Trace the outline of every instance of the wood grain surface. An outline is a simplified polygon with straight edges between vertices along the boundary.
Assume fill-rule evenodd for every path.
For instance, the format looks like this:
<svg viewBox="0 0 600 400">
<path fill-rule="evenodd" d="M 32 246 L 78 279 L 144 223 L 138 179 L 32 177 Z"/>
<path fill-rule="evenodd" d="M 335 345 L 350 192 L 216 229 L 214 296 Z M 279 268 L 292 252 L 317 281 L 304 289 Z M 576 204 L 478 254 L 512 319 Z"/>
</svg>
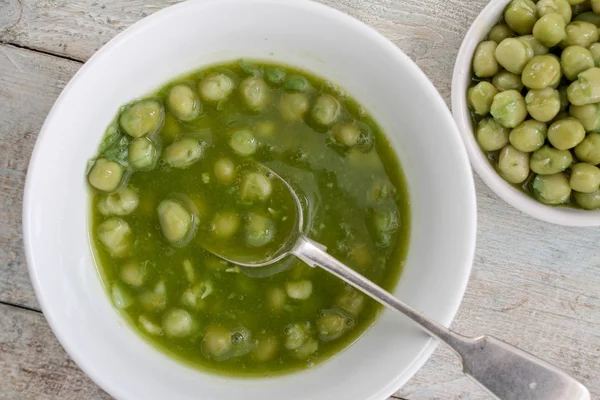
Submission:
<svg viewBox="0 0 600 400">
<path fill-rule="evenodd" d="M 56 97 L 81 64 L 109 39 L 136 21 L 175 2 L 167 0 L 0 0 L 0 399 L 105 399 L 109 397 L 92 383 L 69 358 L 53 336 L 41 313 L 28 278 L 21 233 L 21 200 L 28 161 L 39 130 Z M 476 178 L 479 224 L 476 257 L 467 293 L 453 326 L 455 330 L 471 335 L 490 333 L 542 357 L 571 373 L 587 385 L 595 398 L 600 395 L 600 229 L 565 228 L 537 221 L 508 206 Z M 482 0 L 328 0 L 323 2 L 350 14 L 374 27 L 405 51 L 425 72 L 448 102 L 454 60 L 463 36 L 471 22 L 487 2 Z M 414 400 L 482 400 L 490 398 L 460 372 L 460 365 L 451 352 L 440 347 L 422 370 L 393 397 Z"/>
</svg>

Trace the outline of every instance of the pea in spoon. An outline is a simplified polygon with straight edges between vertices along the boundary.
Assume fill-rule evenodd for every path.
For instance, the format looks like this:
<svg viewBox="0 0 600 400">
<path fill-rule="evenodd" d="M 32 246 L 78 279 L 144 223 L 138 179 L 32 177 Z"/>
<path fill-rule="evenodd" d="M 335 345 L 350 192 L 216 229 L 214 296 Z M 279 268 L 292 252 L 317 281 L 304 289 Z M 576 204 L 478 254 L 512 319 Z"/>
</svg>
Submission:
<svg viewBox="0 0 600 400">
<path fill-rule="evenodd" d="M 312 267 L 318 266 L 340 278 L 385 306 L 410 318 L 425 332 L 449 346 L 462 361 L 464 373 L 484 388 L 494 397 L 501 400 L 590 400 L 589 391 L 580 383 L 563 371 L 528 353 L 493 337 L 487 335 L 471 338 L 460 335 L 432 320 L 402 302 L 385 290 L 353 270 L 327 253 L 324 246 L 312 240 L 303 234 L 304 212 L 298 195 L 288 182 L 272 170 L 262 165 L 258 166 L 272 179 L 276 179 L 285 185 L 295 204 L 296 218 L 293 231 L 284 245 L 267 259 L 261 260 L 236 259 L 212 249 L 207 249 L 220 258 L 238 266 L 255 268 L 268 266 L 279 261 L 289 255 L 293 255 Z"/>
</svg>

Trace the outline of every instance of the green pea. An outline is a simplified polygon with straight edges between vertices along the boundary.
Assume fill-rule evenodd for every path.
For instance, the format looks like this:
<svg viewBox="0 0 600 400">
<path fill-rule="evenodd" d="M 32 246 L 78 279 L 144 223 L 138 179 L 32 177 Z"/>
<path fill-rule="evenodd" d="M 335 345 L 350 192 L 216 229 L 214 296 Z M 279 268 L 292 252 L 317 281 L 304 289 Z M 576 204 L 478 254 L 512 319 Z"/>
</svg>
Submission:
<svg viewBox="0 0 600 400">
<path fill-rule="evenodd" d="M 539 90 L 530 90 L 525 97 L 525 101 L 529 114 L 535 119 L 542 122 L 546 122 L 550 121 L 559 113 L 561 106 L 560 96 L 558 91 L 548 86 L 547 88 Z"/>
<path fill-rule="evenodd" d="M 557 85 L 561 77 L 561 68 L 560 63 L 554 56 L 548 55 L 534 56 L 525 66 L 522 73 L 522 81 L 524 85 L 531 89 L 543 89 L 549 86 Z"/>
<path fill-rule="evenodd" d="M 576 81 L 572 82 L 569 86 L 567 92 L 569 101 L 573 104 L 578 106 L 600 102 L 600 68 L 595 67 L 587 70 L 579 74 Z"/>
<path fill-rule="evenodd" d="M 600 164 L 600 133 L 593 132 L 588 134 L 575 148 L 574 152 L 579 160 L 594 165 Z M 596 105 L 597 107 L 600 105 Z"/>
<path fill-rule="evenodd" d="M 264 108 L 268 101 L 269 93 L 268 87 L 262 78 L 253 76 L 251 76 L 244 79 L 239 86 L 239 90 L 243 101 L 248 109 L 255 112 L 260 111 Z"/>
<path fill-rule="evenodd" d="M 600 27 L 600 15 L 594 12 L 585 12 L 578 15 L 573 19 L 576 21 L 583 21 L 591 23 L 597 26 L 598 27 Z"/>
<path fill-rule="evenodd" d="M 277 67 L 273 67 L 271 68 L 266 68 L 265 71 L 265 78 L 268 82 L 272 84 L 277 85 L 281 84 L 284 80 L 287 74 L 285 70 L 282 68 Z"/>
<path fill-rule="evenodd" d="M 221 158 L 215 162 L 214 169 L 214 173 L 217 178 L 221 183 L 226 184 L 231 184 L 235 178 L 236 173 L 235 172 L 235 164 L 228 158 Z"/>
<path fill-rule="evenodd" d="M 509 139 L 510 143 L 519 151 L 527 153 L 540 149 L 544 144 L 547 132 L 547 127 L 545 123 L 534 120 L 527 120 L 515 128 L 510 132 Z"/>
<path fill-rule="evenodd" d="M 509 130 L 492 118 L 487 118 L 482 120 L 478 123 L 476 135 L 477 140 L 481 148 L 485 151 L 495 151 L 499 150 L 508 144 L 509 138 Z"/>
<path fill-rule="evenodd" d="M 171 88 L 167 97 L 167 104 L 171 112 L 178 118 L 183 121 L 186 121 L 194 119 L 202 112 L 202 106 L 197 94 L 188 86 L 183 84 L 179 84 Z"/>
<path fill-rule="evenodd" d="M 490 111 L 492 115 L 499 123 L 508 128 L 514 128 L 524 121 L 527 116 L 527 109 L 525 101 L 522 95 L 515 90 L 510 90 L 502 92 L 495 95 Z"/>
<path fill-rule="evenodd" d="M 533 192 L 536 198 L 543 203 L 551 205 L 556 205 L 565 203 L 569 198 L 571 193 L 571 189 L 568 178 L 561 173 L 550 175 L 538 175 L 533 179 L 532 186 Z"/>
<path fill-rule="evenodd" d="M 494 76 L 499 71 L 498 62 L 495 56 L 495 54 L 498 45 L 493 41 L 483 41 L 476 47 L 473 58 L 473 71 L 475 75 L 481 78 L 485 78 Z"/>
<path fill-rule="evenodd" d="M 556 149 L 563 150 L 567 150 L 573 148 L 583 140 L 585 136 L 585 129 L 579 120 L 572 118 L 566 118 L 552 123 L 548 129 L 548 140 Z"/>
<path fill-rule="evenodd" d="M 527 179 L 530 170 L 529 163 L 529 159 L 530 157 L 528 153 L 521 152 L 511 145 L 508 145 L 500 151 L 498 166 L 500 173 L 508 182 L 515 184 L 522 183 Z"/>
<path fill-rule="evenodd" d="M 101 197 L 98 201 L 97 206 L 100 213 L 106 216 L 113 215 L 123 216 L 132 213 L 137 207 L 139 203 L 139 195 L 133 190 L 127 187 L 123 187 L 114 192 Z"/>
<path fill-rule="evenodd" d="M 223 73 L 213 72 L 204 77 L 198 84 L 198 91 L 203 100 L 212 103 L 216 103 L 227 98 L 234 89 L 234 81 L 228 76 Z"/>
<path fill-rule="evenodd" d="M 492 83 L 498 91 L 512 90 L 516 90 L 520 92 L 524 86 L 519 75 L 506 71 L 502 71 L 493 76 Z"/>
<path fill-rule="evenodd" d="M 488 40 L 491 40 L 497 43 L 499 43 L 503 40 L 507 38 L 516 36 L 516 33 L 510 29 L 508 25 L 504 23 L 498 23 L 491 29 L 488 35 Z"/>
<path fill-rule="evenodd" d="M 150 139 L 142 137 L 131 141 L 129 147 L 128 156 L 131 166 L 138 170 L 150 170 L 154 168 L 158 157 L 157 149 Z"/>
<path fill-rule="evenodd" d="M 324 127 L 328 127 L 334 124 L 337 120 L 341 112 L 341 106 L 338 100 L 334 97 L 327 94 L 321 94 L 315 101 L 311 109 L 311 115 L 313 120 L 319 125 Z"/>
<path fill-rule="evenodd" d="M 494 85 L 486 81 L 482 81 L 477 84 L 469 89 L 468 94 L 468 98 L 469 104 L 476 114 L 483 115 L 487 115 L 490 111 L 491 105 L 494 97 L 498 92 Z"/>
<path fill-rule="evenodd" d="M 178 168 L 184 168 L 191 165 L 200 159 L 203 155 L 203 147 L 195 138 L 185 137 L 174 142 L 166 148 L 164 157 L 167 163 L 173 167 Z"/>
<path fill-rule="evenodd" d="M 143 264 L 134 260 L 130 260 L 121 267 L 120 273 L 120 277 L 123 282 L 131 286 L 136 287 L 140 287 L 144 284 L 147 273 L 146 269 Z"/>
<path fill-rule="evenodd" d="M 569 111 L 571 117 L 575 118 L 581 122 L 583 126 L 586 131 L 596 131 L 600 130 L 600 104 L 588 104 L 583 106 L 579 106 L 571 105 Z"/>
<path fill-rule="evenodd" d="M 162 201 L 157 208 L 158 218 L 161 229 L 164 236 L 171 244 L 178 245 L 183 244 L 190 235 L 193 230 L 193 216 L 179 201 L 168 199 Z"/>
<path fill-rule="evenodd" d="M 534 26 L 533 31 L 533 35 L 543 46 L 552 47 L 560 43 L 566 36 L 566 24 L 563 17 L 559 14 L 555 13 L 550 13 L 541 17 Z"/>
<path fill-rule="evenodd" d="M 277 354 L 279 350 L 279 342 L 275 336 L 265 336 L 257 339 L 257 344 L 253 354 L 256 360 L 260 362 L 264 362 L 273 359 Z"/>
<path fill-rule="evenodd" d="M 310 84 L 306 78 L 298 75 L 294 75 L 289 77 L 284 81 L 283 86 L 285 90 L 295 92 L 307 92 L 310 88 Z"/>
<path fill-rule="evenodd" d="M 507 38 L 497 45 L 494 52 L 497 62 L 508 71 L 517 74 L 521 74 L 527 63 L 534 57 L 534 53 L 532 47 L 528 44 L 516 38 Z M 474 62 L 474 71 L 477 76 L 482 77 L 490 77 L 497 73 L 497 64 L 494 70 L 490 65 L 489 74 L 479 75 L 475 69 L 475 60 Z M 492 43 L 496 46 L 495 42 L 490 42 Z"/>
<path fill-rule="evenodd" d="M 585 209 L 590 210 L 595 210 L 600 208 L 600 190 L 590 193 L 582 193 L 574 192 L 573 196 L 576 203 Z"/>
<path fill-rule="evenodd" d="M 311 295 L 313 290 L 313 283 L 309 280 L 302 280 L 298 281 L 292 281 L 286 283 L 286 291 L 289 298 L 296 300 L 304 300 L 308 299 Z"/>
<path fill-rule="evenodd" d="M 558 150 L 547 145 L 545 145 L 532 153 L 530 160 L 530 169 L 537 174 L 544 175 L 549 175 L 564 171 L 572 164 L 572 156 L 570 151 L 566 150 Z"/>
<path fill-rule="evenodd" d="M 531 33 L 534 25 L 537 20 L 537 11 L 536 4 L 531 0 L 514 0 L 509 3 L 504 12 L 504 18 L 508 26 L 514 31 L 521 35 L 525 35 Z"/>
<path fill-rule="evenodd" d="M 600 169 L 597 167 L 587 163 L 578 163 L 573 165 L 571 169 L 570 184 L 571 188 L 576 191 L 582 193 L 591 193 L 597 191 L 600 186 Z"/>
<path fill-rule="evenodd" d="M 595 43 L 591 45 L 590 45 L 588 49 L 590 52 L 594 61 L 594 66 L 598 67 L 600 64 L 600 43 Z"/>
<path fill-rule="evenodd" d="M 587 49 L 580 46 L 569 46 L 562 51 L 561 58 L 561 63 L 565 77 L 571 81 L 576 79 L 579 73 L 595 66 L 591 52 Z"/>
<path fill-rule="evenodd" d="M 120 125 L 126 133 L 135 138 L 153 134 L 158 131 L 162 125 L 164 117 L 164 109 L 158 101 L 152 100 L 142 100 L 127 107 L 118 120 Z"/>
<path fill-rule="evenodd" d="M 193 327 L 193 318 L 188 312 L 182 309 L 175 308 L 166 312 L 163 318 L 162 323 L 164 331 L 167 336 L 180 338 L 188 336 L 192 333 Z"/>
<path fill-rule="evenodd" d="M 264 246 L 273 240 L 275 232 L 275 226 L 271 219 L 255 213 L 250 213 L 248 216 L 245 231 L 246 243 L 252 247 L 260 247 Z"/>
<path fill-rule="evenodd" d="M 302 118 L 309 109 L 309 100 L 307 96 L 303 93 L 284 93 L 281 98 L 279 106 L 282 116 L 285 120 L 290 121 L 298 120 Z"/>
<path fill-rule="evenodd" d="M 88 175 L 88 182 L 95 188 L 104 192 L 111 192 L 115 190 L 120 186 L 124 171 L 123 167 L 119 164 L 105 158 L 99 158 L 94 163 Z"/>
<path fill-rule="evenodd" d="M 540 43 L 533 35 L 525 35 L 517 38 L 524 43 L 529 45 L 532 49 L 534 54 L 534 56 L 543 55 L 547 54 L 549 52 L 549 48 Z"/>
<path fill-rule="evenodd" d="M 228 239 L 232 237 L 238 230 L 240 225 L 240 219 L 239 215 L 235 212 L 231 211 L 221 211 L 216 214 L 211 223 L 210 229 L 212 233 L 216 236 L 221 239 Z"/>
<path fill-rule="evenodd" d="M 572 10 L 570 4 L 565 0 L 539 0 L 537 3 L 537 7 L 538 15 L 541 17 L 551 13 L 557 13 L 563 17 L 565 23 L 570 23 L 572 16 Z"/>
<path fill-rule="evenodd" d="M 242 156 L 249 156 L 255 153 L 257 149 L 258 144 L 253 134 L 249 130 L 243 129 L 235 132 L 231 137 L 229 141 L 230 147 L 238 154 Z"/>
<path fill-rule="evenodd" d="M 243 200 L 250 201 L 266 201 L 270 196 L 273 190 L 271 181 L 264 173 L 254 172 L 248 172 L 243 179 L 240 188 L 240 195 Z"/>
<path fill-rule="evenodd" d="M 335 127 L 333 131 L 333 135 L 337 143 L 346 147 L 352 147 L 357 145 L 360 139 L 361 133 L 360 127 L 355 123 L 342 123 Z M 490 103 L 491 105 L 491 98 Z"/>
<path fill-rule="evenodd" d="M 127 222 L 119 218 L 111 218 L 99 224 L 97 231 L 97 236 L 99 240 L 113 258 L 123 258 L 128 254 L 132 241 L 132 232 Z"/>
<path fill-rule="evenodd" d="M 598 41 L 599 38 L 598 29 L 595 25 L 584 21 L 573 21 L 566 26 L 566 38 L 559 44 L 564 48 L 574 45 L 578 45 L 582 47 L 588 47 L 593 43 Z"/>
<path fill-rule="evenodd" d="M 348 316 L 340 310 L 336 309 L 329 309 L 322 312 L 320 317 L 317 322 L 317 328 L 319 339 L 326 342 L 334 340 L 343 335 L 347 330 L 351 328 L 354 322 L 354 319 Z"/>
</svg>

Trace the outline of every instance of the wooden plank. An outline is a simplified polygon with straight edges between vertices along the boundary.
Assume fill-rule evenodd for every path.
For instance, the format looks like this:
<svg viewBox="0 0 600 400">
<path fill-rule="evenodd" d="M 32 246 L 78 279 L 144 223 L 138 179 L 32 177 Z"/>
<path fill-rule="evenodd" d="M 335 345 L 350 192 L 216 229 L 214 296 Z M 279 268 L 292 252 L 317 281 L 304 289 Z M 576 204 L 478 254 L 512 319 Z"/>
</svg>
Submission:
<svg viewBox="0 0 600 400">
<path fill-rule="evenodd" d="M 0 305 L 0 398 L 8 400 L 48 400 L 52 399 L 69 400 L 94 399 L 111 399 L 87 377 L 67 355 L 50 330 L 42 314 L 5 305 Z"/>
<path fill-rule="evenodd" d="M 0 45 L 0 301 L 22 305 L 32 308 L 37 308 L 37 303 L 30 284 L 24 256 L 21 225 L 22 194 L 29 158 L 39 131 L 48 112 L 56 98 L 66 83 L 79 68 L 79 63 L 5 45 Z"/>
</svg>

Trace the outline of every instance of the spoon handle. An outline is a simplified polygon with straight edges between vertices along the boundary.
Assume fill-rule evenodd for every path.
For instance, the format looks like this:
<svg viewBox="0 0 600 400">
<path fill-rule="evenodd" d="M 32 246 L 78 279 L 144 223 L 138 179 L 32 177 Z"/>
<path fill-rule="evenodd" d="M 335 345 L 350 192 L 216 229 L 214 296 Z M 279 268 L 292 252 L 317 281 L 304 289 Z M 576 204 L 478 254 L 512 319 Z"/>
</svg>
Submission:
<svg viewBox="0 0 600 400">
<path fill-rule="evenodd" d="M 387 307 L 408 316 L 430 335 L 440 340 L 453 349 L 462 360 L 464 373 L 473 379 L 497 399 L 504 400 L 590 400 L 589 391 L 580 383 L 564 372 L 534 356 L 497 339 L 487 336 L 475 338 L 467 338 L 452 331 L 425 316 L 402 302 L 385 290 L 348 267 L 327 253 L 324 246 L 301 235 L 294 247 L 290 252 L 311 266 L 318 266 L 337 276 Z"/>
</svg>

